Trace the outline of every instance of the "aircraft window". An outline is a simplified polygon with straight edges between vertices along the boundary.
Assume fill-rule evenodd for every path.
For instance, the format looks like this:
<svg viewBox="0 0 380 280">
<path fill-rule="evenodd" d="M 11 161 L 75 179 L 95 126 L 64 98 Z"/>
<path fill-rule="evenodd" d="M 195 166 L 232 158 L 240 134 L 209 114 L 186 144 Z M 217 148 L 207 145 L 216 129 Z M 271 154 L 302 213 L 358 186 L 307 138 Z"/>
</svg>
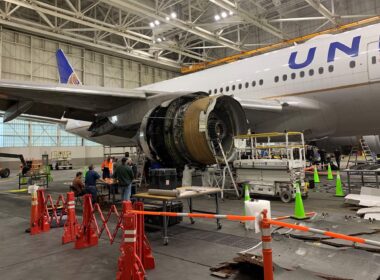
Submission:
<svg viewBox="0 0 380 280">
<path fill-rule="evenodd" d="M 291 75 L 291 79 L 295 79 L 296 77 L 296 73 L 292 73 Z"/>
<path fill-rule="evenodd" d="M 279 80 L 279 76 L 275 76 L 274 81 L 276 84 Z"/>
<path fill-rule="evenodd" d="M 242 85 L 241 82 L 238 86 L 239 89 L 242 89 Z"/>
<path fill-rule="evenodd" d="M 352 68 L 355 68 L 356 64 L 356 62 L 354 61 L 350 61 L 349 65 L 351 69 Z"/>
<path fill-rule="evenodd" d="M 373 56 L 372 59 L 372 64 L 376 64 L 376 56 Z"/>
<path fill-rule="evenodd" d="M 248 88 L 249 87 L 249 83 L 247 81 L 245 84 L 245 88 Z"/>
<path fill-rule="evenodd" d="M 312 76 L 314 75 L 314 70 L 312 69 L 309 70 L 309 75 Z"/>
<path fill-rule="evenodd" d="M 305 72 L 303 71 L 300 72 L 300 76 L 302 79 L 305 75 Z"/>
<path fill-rule="evenodd" d="M 229 90 L 229 86 L 226 87 L 226 92 L 230 91 Z"/>
<path fill-rule="evenodd" d="M 214 89 L 214 93 L 216 94 L 217 93 L 217 89 Z"/>
<path fill-rule="evenodd" d="M 221 86 L 220 91 L 220 93 L 223 93 L 223 88 Z"/>
<path fill-rule="evenodd" d="M 234 85 L 232 85 L 232 91 L 235 91 L 236 86 Z"/>
<path fill-rule="evenodd" d="M 331 64 L 328 68 L 329 73 L 330 72 L 333 72 L 334 70 L 334 66 L 332 65 Z"/>
<path fill-rule="evenodd" d="M 321 66 L 318 70 L 319 74 L 323 74 L 324 72 L 324 68 L 322 67 Z"/>
<path fill-rule="evenodd" d="M 286 81 L 287 79 L 287 75 L 285 73 L 282 78 L 283 78 L 283 81 Z"/>
<path fill-rule="evenodd" d="M 252 81 L 252 87 L 255 87 L 256 85 L 256 81 Z"/>
<path fill-rule="evenodd" d="M 259 81 L 259 85 L 263 85 L 264 82 L 263 79 L 260 79 Z"/>
</svg>

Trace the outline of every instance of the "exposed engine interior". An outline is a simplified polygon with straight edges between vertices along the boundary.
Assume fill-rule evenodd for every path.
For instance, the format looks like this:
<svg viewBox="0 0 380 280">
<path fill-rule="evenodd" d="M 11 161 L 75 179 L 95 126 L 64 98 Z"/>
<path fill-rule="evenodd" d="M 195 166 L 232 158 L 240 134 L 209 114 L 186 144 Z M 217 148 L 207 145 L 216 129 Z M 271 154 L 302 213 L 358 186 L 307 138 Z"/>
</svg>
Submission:
<svg viewBox="0 0 380 280">
<path fill-rule="evenodd" d="M 216 158 L 222 160 L 223 156 L 220 147 L 222 147 L 227 159 L 232 158 L 234 153 L 233 142 L 233 136 L 247 132 L 247 123 L 244 111 L 241 106 L 233 97 L 227 96 L 208 96 L 204 93 L 195 93 L 188 95 L 179 97 L 164 103 L 148 112 L 145 116 L 142 122 L 139 135 L 139 142 L 146 156 L 153 160 L 158 160 L 166 167 L 182 167 L 186 164 L 190 164 L 202 166 L 216 163 Z"/>
</svg>

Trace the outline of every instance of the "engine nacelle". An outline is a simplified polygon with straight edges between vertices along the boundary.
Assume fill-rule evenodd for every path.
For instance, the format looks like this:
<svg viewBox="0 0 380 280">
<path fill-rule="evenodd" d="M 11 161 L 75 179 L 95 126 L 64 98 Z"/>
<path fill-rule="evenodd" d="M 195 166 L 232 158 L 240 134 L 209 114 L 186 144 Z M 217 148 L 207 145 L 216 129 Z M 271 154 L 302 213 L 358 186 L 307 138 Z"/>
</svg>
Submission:
<svg viewBox="0 0 380 280">
<path fill-rule="evenodd" d="M 186 164 L 192 164 L 204 166 L 216 163 L 216 159 L 223 160 L 222 153 L 218 141 L 219 141 L 228 160 L 232 159 L 234 155 L 233 137 L 239 134 L 246 133 L 247 129 L 247 121 L 244 111 L 239 102 L 232 97 L 223 95 L 215 96 L 208 96 L 204 93 L 195 93 L 190 95 L 182 96 L 164 103 L 148 112 L 142 121 L 139 136 L 139 142 L 144 152 L 150 159 L 159 160 L 165 167 L 182 167 Z"/>
</svg>

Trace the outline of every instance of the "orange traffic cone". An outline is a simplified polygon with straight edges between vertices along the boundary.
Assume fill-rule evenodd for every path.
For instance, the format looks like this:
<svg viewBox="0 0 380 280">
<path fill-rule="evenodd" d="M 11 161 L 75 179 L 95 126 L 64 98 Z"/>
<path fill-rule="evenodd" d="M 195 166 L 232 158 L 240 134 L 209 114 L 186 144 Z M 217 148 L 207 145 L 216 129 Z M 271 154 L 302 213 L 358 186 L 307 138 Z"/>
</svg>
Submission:
<svg viewBox="0 0 380 280">
<path fill-rule="evenodd" d="M 62 237 L 62 244 L 64 244 L 75 241 L 79 230 L 79 226 L 77 220 L 75 212 L 75 197 L 73 192 L 68 192 L 67 195 L 67 219 L 64 225 L 64 233 Z"/>
<path fill-rule="evenodd" d="M 44 190 L 40 189 L 32 192 L 31 215 L 30 234 L 33 235 L 43 232 L 49 231 L 50 229 L 49 217 L 47 212 L 46 210 L 45 203 Z"/>
</svg>

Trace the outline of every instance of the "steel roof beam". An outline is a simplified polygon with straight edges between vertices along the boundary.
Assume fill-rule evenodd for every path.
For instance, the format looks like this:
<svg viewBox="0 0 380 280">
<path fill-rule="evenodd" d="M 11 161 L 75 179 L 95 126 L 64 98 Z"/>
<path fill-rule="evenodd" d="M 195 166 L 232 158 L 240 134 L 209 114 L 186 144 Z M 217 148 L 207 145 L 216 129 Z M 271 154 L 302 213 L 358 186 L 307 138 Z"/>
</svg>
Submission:
<svg viewBox="0 0 380 280">
<path fill-rule="evenodd" d="M 159 20 L 162 24 L 166 23 L 173 26 L 198 36 L 207 41 L 211 42 L 215 44 L 219 44 L 229 48 L 237 51 L 241 51 L 241 48 L 234 42 L 230 40 L 220 36 L 218 36 L 212 32 L 198 26 L 190 22 L 186 22 L 178 18 L 168 20 L 167 22 L 166 18 L 171 16 L 161 11 L 157 11 L 153 8 L 134 0 L 123 1 L 121 0 L 100 0 L 108 5 L 112 5 L 127 12 L 132 12 L 141 15 L 147 16 L 155 20 Z"/>
<path fill-rule="evenodd" d="M 320 1 L 321 0 L 305 0 L 308 4 L 316 10 L 322 15 L 332 23 L 337 26 L 337 22 L 335 18 L 335 15 L 323 5 Z"/>
<path fill-rule="evenodd" d="M 232 11 L 246 22 L 251 23 L 258 27 L 275 36 L 283 40 L 285 36 L 281 30 L 271 25 L 264 19 L 262 19 L 253 15 L 241 8 L 237 5 L 227 0 L 211 0 L 209 1 L 220 7 L 227 10 L 228 11 Z"/>
<path fill-rule="evenodd" d="M 33 2 L 33 5 L 19 0 L 4 0 L 6 1 L 22 7 L 30 9 L 36 11 L 41 17 L 41 13 L 46 19 L 46 15 L 56 17 L 85 26 L 96 29 L 100 31 L 106 32 L 140 42 L 150 46 L 154 43 L 151 37 L 136 32 L 130 31 L 126 28 L 122 29 L 108 23 L 99 21 L 95 19 L 84 16 L 84 15 L 78 18 L 74 12 L 66 10 L 37 1 Z M 204 61 L 208 60 L 194 52 L 189 52 L 170 46 L 166 44 L 158 44 L 156 45 L 166 49 L 179 54 L 190 57 L 197 60 Z M 49 24 L 49 26 L 57 32 L 65 31 L 64 29 L 60 29 Z"/>
</svg>

